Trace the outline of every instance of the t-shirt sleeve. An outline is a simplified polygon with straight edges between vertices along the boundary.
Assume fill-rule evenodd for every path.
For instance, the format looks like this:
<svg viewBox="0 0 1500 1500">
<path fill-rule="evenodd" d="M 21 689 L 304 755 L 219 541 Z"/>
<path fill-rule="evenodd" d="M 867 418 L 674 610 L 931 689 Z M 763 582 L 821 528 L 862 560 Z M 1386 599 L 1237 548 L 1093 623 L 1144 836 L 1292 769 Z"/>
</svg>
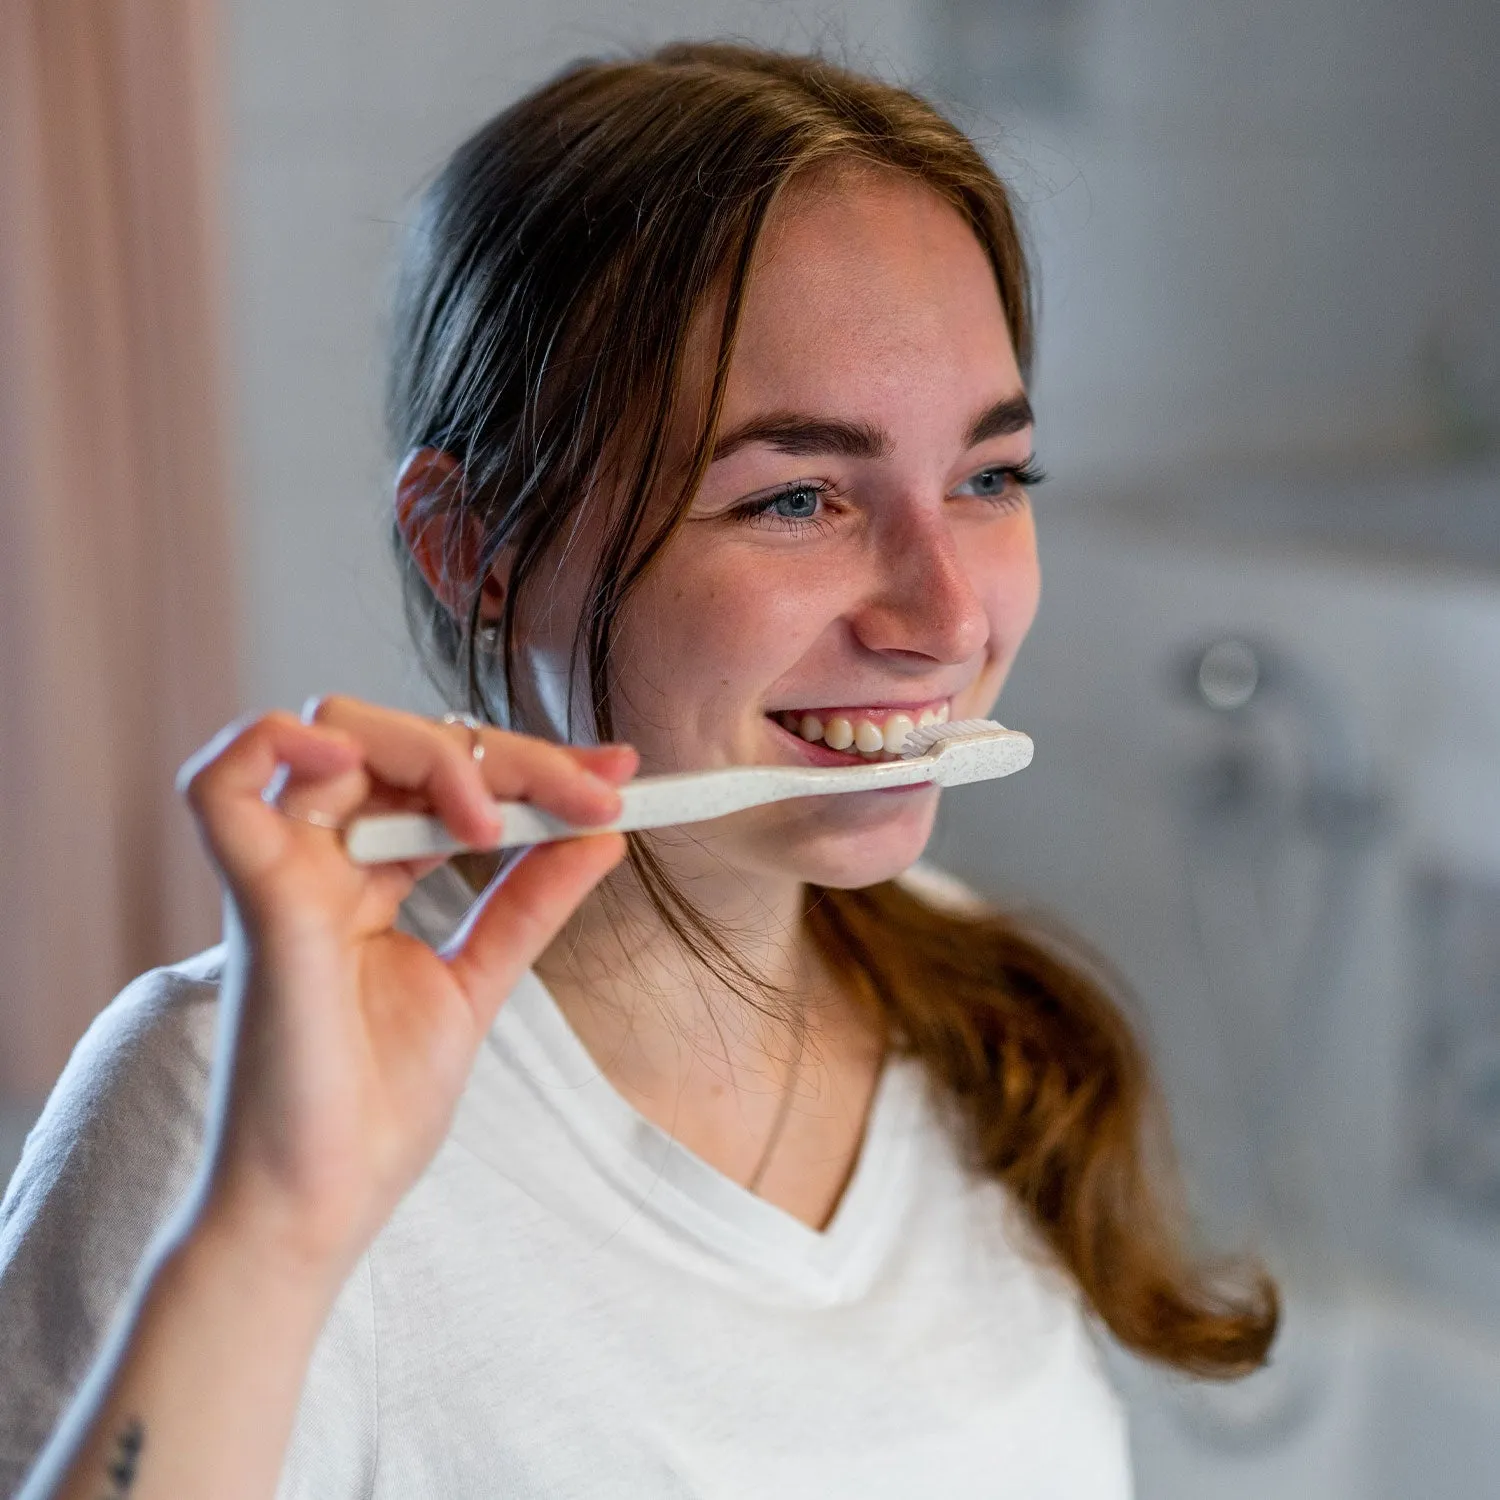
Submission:
<svg viewBox="0 0 1500 1500">
<path fill-rule="evenodd" d="M 199 1166 L 215 1036 L 221 951 L 216 948 L 178 965 L 140 976 L 103 1010 L 80 1041 L 29 1137 L 0 1208 L 0 1494 L 14 1494 L 86 1374 L 128 1297 L 145 1253 L 187 1193 Z"/>
<path fill-rule="evenodd" d="M 100 1013 L 74 1051 L 27 1142 L 0 1209 L 0 1495 L 15 1494 L 98 1358 L 117 1320 L 133 1303 L 154 1242 L 171 1228 L 201 1169 L 218 1024 L 222 949 L 213 949 L 181 964 L 140 976 Z M 362 1259 L 338 1298 L 312 1355 L 278 1490 L 279 1500 L 357 1500 L 370 1492 L 375 1450 L 376 1356 L 368 1259 Z"/>
</svg>

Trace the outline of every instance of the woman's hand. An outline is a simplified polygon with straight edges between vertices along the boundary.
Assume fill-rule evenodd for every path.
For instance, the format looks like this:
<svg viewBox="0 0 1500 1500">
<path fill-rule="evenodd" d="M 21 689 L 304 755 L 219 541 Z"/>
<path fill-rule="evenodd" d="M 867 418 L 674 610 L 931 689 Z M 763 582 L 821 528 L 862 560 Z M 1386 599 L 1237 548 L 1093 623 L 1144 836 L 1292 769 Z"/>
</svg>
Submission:
<svg viewBox="0 0 1500 1500">
<path fill-rule="evenodd" d="M 440 860 L 360 867 L 347 858 L 339 832 L 301 819 L 311 814 L 342 826 L 361 813 L 398 809 L 431 812 L 460 840 L 483 848 L 500 836 L 491 799 L 526 800 L 576 824 L 605 823 L 619 814 L 618 784 L 633 774 L 637 757 L 629 747 L 568 748 L 503 731 L 444 724 L 346 698 L 326 698 L 301 720 L 277 712 L 225 731 L 184 766 L 179 779 L 228 892 L 228 954 L 223 998 L 238 1039 L 203 1221 L 336 1286 L 381 1227 L 443 1140 L 479 1045 L 505 996 L 594 885 L 620 860 L 625 842 L 617 833 L 538 846 L 492 890 L 457 942 L 441 954 L 392 926 L 403 898 Z M 286 778 L 276 805 L 264 799 L 280 766 Z"/>
</svg>

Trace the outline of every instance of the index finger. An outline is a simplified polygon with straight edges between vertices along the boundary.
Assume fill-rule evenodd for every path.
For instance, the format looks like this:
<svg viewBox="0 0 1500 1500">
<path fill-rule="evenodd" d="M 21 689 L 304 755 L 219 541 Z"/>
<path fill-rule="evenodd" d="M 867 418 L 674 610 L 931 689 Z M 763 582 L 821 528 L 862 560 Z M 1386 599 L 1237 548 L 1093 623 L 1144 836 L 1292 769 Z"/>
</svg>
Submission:
<svg viewBox="0 0 1500 1500">
<path fill-rule="evenodd" d="M 619 815 L 620 803 L 617 786 L 564 746 L 486 726 L 475 730 L 484 751 L 482 759 L 474 758 L 470 729 L 336 695 L 316 701 L 305 710 L 316 722 L 349 733 L 363 745 L 367 770 L 386 785 L 423 795 L 456 835 L 477 843 L 499 831 L 492 803 L 496 799 L 527 801 L 575 824 L 586 825 L 610 822 Z"/>
</svg>

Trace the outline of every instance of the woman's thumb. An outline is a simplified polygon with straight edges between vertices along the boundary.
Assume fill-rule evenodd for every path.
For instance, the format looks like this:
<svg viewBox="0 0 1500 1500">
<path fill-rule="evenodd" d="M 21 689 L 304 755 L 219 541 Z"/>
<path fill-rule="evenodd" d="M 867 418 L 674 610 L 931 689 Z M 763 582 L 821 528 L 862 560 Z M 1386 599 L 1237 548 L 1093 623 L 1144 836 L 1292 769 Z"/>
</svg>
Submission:
<svg viewBox="0 0 1500 1500">
<path fill-rule="evenodd" d="M 478 1027 L 485 1031 L 523 972 L 535 962 L 590 891 L 623 857 L 626 845 L 622 834 L 606 833 L 533 846 L 489 888 L 444 951 L 451 970 L 470 1001 Z"/>
</svg>

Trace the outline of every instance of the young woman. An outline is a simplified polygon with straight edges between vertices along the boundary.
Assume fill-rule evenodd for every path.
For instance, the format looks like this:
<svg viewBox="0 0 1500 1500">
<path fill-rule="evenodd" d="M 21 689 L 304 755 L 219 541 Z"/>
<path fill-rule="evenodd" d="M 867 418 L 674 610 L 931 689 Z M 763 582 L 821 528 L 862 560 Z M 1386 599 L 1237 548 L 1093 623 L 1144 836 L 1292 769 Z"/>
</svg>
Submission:
<svg viewBox="0 0 1500 1500">
<path fill-rule="evenodd" d="M 643 60 L 578 66 L 504 113 L 462 146 L 427 193 L 403 267 L 389 408 L 399 453 L 394 527 L 420 644 L 465 721 L 432 721 L 341 697 L 232 726 L 184 768 L 183 786 L 229 896 L 222 946 L 132 984 L 91 1028 L 32 1138 L 0 1223 L 1 1463 L 18 1480 L 65 1409 L 26 1494 L 165 1496 L 1126 1496 L 1126 1438 L 1095 1335 L 1187 1372 L 1228 1377 L 1262 1362 L 1276 1323 L 1273 1288 L 1196 1264 L 1168 1210 L 1146 1070 L 1119 1010 L 1085 964 L 914 867 L 932 828 L 938 793 L 930 787 L 783 803 L 676 830 L 553 843 L 501 871 L 494 855 L 361 869 L 347 859 L 338 829 L 371 808 L 428 808 L 471 846 L 494 844 L 490 797 L 526 799 L 576 822 L 607 823 L 633 773 L 760 763 L 835 765 L 891 751 L 911 722 L 988 715 L 1037 607 L 1027 272 L 1006 192 L 969 140 L 911 95 L 818 61 L 721 46 L 675 46 Z"/>
</svg>

